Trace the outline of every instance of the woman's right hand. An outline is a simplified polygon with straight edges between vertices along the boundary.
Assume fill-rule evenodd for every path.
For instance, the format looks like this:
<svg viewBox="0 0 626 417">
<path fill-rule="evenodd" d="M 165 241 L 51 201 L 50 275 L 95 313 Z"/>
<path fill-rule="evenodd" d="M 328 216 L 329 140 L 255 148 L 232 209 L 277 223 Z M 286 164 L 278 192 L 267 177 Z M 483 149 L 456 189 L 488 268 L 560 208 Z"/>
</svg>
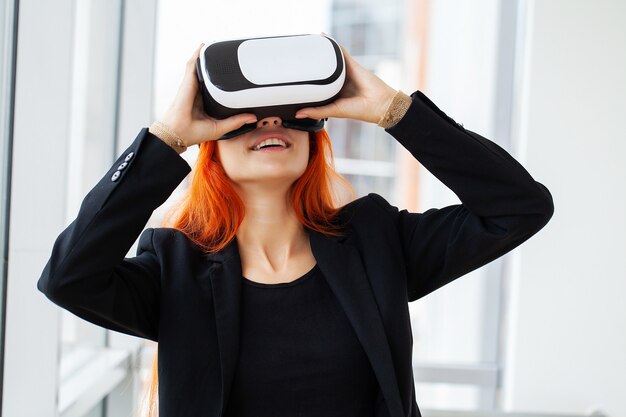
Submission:
<svg viewBox="0 0 626 417">
<path fill-rule="evenodd" d="M 185 74 L 176 96 L 173 102 L 163 116 L 158 120 L 180 137 L 184 144 L 188 147 L 210 140 L 216 140 L 223 135 L 242 126 L 247 123 L 257 122 L 256 116 L 251 113 L 242 113 L 223 119 L 215 119 L 207 115 L 203 109 L 202 97 L 199 88 L 195 64 L 203 44 L 201 44 L 187 62 Z"/>
</svg>

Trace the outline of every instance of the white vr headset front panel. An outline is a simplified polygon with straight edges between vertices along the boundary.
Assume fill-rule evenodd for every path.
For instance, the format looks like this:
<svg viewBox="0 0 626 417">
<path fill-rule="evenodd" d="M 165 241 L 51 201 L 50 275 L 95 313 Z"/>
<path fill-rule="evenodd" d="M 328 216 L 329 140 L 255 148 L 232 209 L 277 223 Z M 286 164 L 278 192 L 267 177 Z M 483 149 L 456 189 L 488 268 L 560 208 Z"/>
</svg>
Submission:
<svg viewBox="0 0 626 417">
<path fill-rule="evenodd" d="M 259 85 L 266 85 L 280 83 L 314 81 L 326 79 L 336 71 L 337 65 L 335 51 L 330 41 L 323 36 L 305 36 L 247 40 L 240 44 L 237 51 L 240 68 L 245 78 L 252 83 Z"/>
<path fill-rule="evenodd" d="M 291 82 L 303 82 L 327 79 L 337 70 L 336 54 L 330 40 L 320 35 L 298 36 L 297 41 L 293 38 L 253 39 L 244 41 L 239 45 L 237 53 L 242 74 L 251 82 L 258 85 Z M 335 81 L 326 85 L 314 84 L 299 84 L 253 88 L 239 91 L 224 91 L 205 81 L 205 85 L 210 95 L 221 105 L 231 108 L 263 107 L 322 101 L 337 94 L 343 86 L 345 78 L 345 61 L 340 53 L 343 64 L 343 71 Z M 204 50 L 211 45 L 205 45 L 200 54 L 200 64 L 205 80 L 209 79 L 206 66 Z M 299 74 L 296 79 L 293 74 Z"/>
</svg>

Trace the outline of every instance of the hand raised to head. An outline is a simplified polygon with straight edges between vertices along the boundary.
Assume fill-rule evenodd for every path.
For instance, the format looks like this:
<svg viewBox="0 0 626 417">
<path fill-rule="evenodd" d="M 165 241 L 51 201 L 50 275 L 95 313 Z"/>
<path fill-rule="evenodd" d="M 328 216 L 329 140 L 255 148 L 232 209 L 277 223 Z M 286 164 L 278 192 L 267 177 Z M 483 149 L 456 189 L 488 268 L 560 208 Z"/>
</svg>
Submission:
<svg viewBox="0 0 626 417">
<path fill-rule="evenodd" d="M 196 73 L 195 64 L 203 44 L 201 44 L 187 62 L 184 76 L 176 96 L 168 109 L 159 121 L 166 125 L 172 131 L 181 138 L 186 146 L 190 146 L 210 140 L 216 140 L 226 133 L 239 128 L 247 123 L 257 122 L 256 116 L 251 113 L 242 113 L 223 119 L 216 119 L 209 116 L 204 112 L 199 83 Z"/>
<path fill-rule="evenodd" d="M 329 117 L 348 118 L 373 123 L 377 123 L 385 112 L 397 91 L 388 85 L 374 74 L 366 69 L 350 56 L 347 50 L 340 45 L 346 64 L 346 79 L 343 87 L 334 101 L 326 105 L 318 107 L 309 107 L 298 110 L 295 117 L 299 118 L 308 117 L 314 119 L 320 119 Z"/>
</svg>

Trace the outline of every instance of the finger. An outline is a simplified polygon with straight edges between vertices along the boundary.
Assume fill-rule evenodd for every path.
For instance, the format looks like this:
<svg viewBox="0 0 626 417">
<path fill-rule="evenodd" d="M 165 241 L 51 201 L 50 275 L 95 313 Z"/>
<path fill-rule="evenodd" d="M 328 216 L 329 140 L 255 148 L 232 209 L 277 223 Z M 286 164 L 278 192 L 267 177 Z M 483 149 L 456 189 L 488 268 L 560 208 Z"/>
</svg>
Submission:
<svg viewBox="0 0 626 417">
<path fill-rule="evenodd" d="M 351 61 L 352 59 L 351 55 L 349 54 L 347 50 L 343 45 L 339 44 L 339 46 L 346 61 Z"/>
<path fill-rule="evenodd" d="M 202 43 L 195 51 L 193 55 L 188 59 L 184 76 L 180 86 L 175 100 L 177 107 L 187 111 L 192 109 L 199 87 L 196 72 L 195 64 L 204 43 Z"/>
<path fill-rule="evenodd" d="M 197 83 L 196 66 L 196 62 L 199 56 L 201 50 L 205 43 L 201 43 L 194 52 L 187 62 L 184 80 L 192 80 Z"/>
<path fill-rule="evenodd" d="M 307 117 L 313 119 L 320 119 L 330 117 L 341 117 L 338 111 L 337 105 L 333 102 L 324 106 L 316 107 L 310 107 L 301 109 L 296 112 L 295 117 L 298 119 Z"/>
<path fill-rule="evenodd" d="M 196 58 L 198 58 L 201 50 L 204 45 L 204 43 L 201 43 L 196 49 L 194 53 L 191 58 L 191 59 L 195 61 Z"/>
<path fill-rule="evenodd" d="M 216 138 L 218 138 L 227 133 L 231 131 L 235 130 L 248 123 L 254 123 L 257 121 L 257 117 L 254 114 L 246 113 L 232 116 L 225 119 L 218 119 L 214 120 L 215 124 L 215 130 L 214 134 Z"/>
<path fill-rule="evenodd" d="M 340 45 L 340 47 L 344 56 L 344 58 L 346 62 L 346 72 L 350 74 L 360 70 L 365 70 L 365 68 L 356 60 L 350 55 L 346 48 Z"/>
</svg>

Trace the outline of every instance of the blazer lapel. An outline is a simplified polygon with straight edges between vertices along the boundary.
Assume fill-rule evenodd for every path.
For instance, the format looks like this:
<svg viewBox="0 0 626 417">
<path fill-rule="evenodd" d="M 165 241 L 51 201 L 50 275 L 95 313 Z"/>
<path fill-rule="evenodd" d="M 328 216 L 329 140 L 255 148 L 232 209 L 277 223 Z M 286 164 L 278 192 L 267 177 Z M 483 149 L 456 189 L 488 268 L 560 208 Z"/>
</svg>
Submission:
<svg viewBox="0 0 626 417">
<path fill-rule="evenodd" d="M 240 317 L 240 301 L 242 273 L 241 263 L 236 238 L 235 238 L 221 251 L 215 254 L 208 255 L 208 258 L 216 262 L 209 272 L 213 296 L 213 300 L 220 361 L 222 389 L 220 416 L 224 411 L 227 403 L 239 353 Z"/>
<path fill-rule="evenodd" d="M 391 355 L 380 313 L 360 258 L 359 254 L 353 246 L 341 242 L 344 238 L 330 237 L 313 230 L 308 230 L 313 254 L 321 271 L 345 312 L 370 361 L 388 408 L 390 417 L 400 417 L 404 416 L 400 395 Z M 219 253 L 207 256 L 215 262 L 210 271 L 210 276 L 215 312 L 218 343 L 220 352 L 222 387 L 222 411 L 228 400 L 239 352 L 239 336 L 241 279 L 242 271 L 236 237 Z"/>
<path fill-rule="evenodd" d="M 310 229 L 310 239 L 312 250 L 320 269 L 344 310 L 356 333 L 369 359 L 388 407 L 390 417 L 402 417 L 404 414 L 392 359 L 381 316 L 359 254 L 353 246 L 347 243 L 342 243 L 343 238 L 329 237 Z"/>
</svg>

